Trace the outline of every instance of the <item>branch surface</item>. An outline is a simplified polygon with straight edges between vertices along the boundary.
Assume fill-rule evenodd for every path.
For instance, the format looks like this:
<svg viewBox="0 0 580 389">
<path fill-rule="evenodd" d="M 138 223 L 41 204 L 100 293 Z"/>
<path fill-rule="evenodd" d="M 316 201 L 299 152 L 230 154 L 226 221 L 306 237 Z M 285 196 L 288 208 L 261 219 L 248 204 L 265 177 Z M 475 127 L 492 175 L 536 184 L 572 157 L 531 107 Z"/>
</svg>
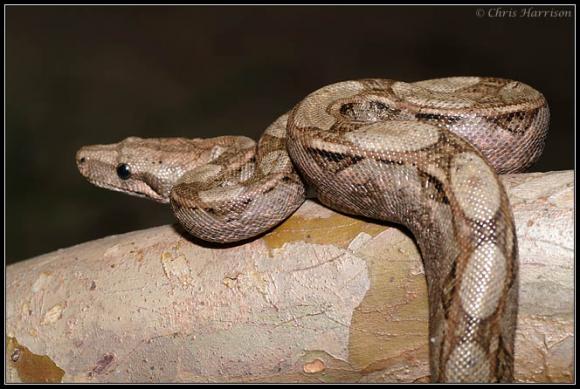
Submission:
<svg viewBox="0 0 580 389">
<path fill-rule="evenodd" d="M 174 226 L 163 226 L 106 238 L 63 249 L 8 266 L 6 278 L 8 382 L 428 382 L 428 319 L 426 285 L 421 259 L 412 238 L 393 225 L 376 223 L 339 214 L 309 200 L 288 220 L 269 233 L 243 244 L 220 246 L 194 240 Z M 503 176 L 516 220 L 520 259 L 520 302 L 516 340 L 515 379 L 521 382 L 573 382 L 574 349 L 574 237 L 573 170 Z"/>
</svg>

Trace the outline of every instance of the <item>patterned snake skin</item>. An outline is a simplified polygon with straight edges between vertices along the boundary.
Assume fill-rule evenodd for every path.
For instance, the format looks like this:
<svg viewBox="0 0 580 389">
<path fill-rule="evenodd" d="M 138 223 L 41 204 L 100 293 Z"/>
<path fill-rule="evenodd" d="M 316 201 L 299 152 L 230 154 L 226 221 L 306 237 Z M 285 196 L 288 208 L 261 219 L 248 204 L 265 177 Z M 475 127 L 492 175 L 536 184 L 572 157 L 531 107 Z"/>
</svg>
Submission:
<svg viewBox="0 0 580 389">
<path fill-rule="evenodd" d="M 287 218 L 303 203 L 306 191 L 304 182 L 310 184 L 320 202 L 338 211 L 403 224 L 414 234 L 423 258 L 429 293 L 431 379 L 436 382 L 509 382 L 513 380 L 513 359 L 518 289 L 518 251 L 513 217 L 506 193 L 496 174 L 520 171 L 531 165 L 542 152 L 549 121 L 547 101 L 538 91 L 520 82 L 496 78 L 452 77 L 410 83 L 381 79 L 369 79 L 336 83 L 313 92 L 269 126 L 257 144 L 249 138 L 228 136 L 209 139 L 162 138 L 154 139 L 129 138 L 117 144 L 82 147 L 77 154 L 77 164 L 81 173 L 95 185 L 172 204 L 172 210 L 183 227 L 191 234 L 208 241 L 231 242 L 247 239 L 269 230 Z"/>
</svg>

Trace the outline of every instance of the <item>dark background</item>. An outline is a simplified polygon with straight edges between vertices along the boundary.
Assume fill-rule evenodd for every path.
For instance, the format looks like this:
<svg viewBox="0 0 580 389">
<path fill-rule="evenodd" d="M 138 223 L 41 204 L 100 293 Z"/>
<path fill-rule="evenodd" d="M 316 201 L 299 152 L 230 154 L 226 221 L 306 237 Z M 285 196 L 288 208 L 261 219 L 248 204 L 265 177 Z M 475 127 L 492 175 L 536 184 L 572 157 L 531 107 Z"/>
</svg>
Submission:
<svg viewBox="0 0 580 389">
<path fill-rule="evenodd" d="M 116 142 L 130 135 L 145 137 L 209 137 L 231 134 L 247 135 L 257 139 L 266 126 L 313 90 L 330 83 L 350 79 L 377 77 L 411 81 L 457 75 L 499 76 L 528 83 L 545 94 L 553 115 L 545 152 L 532 171 L 573 169 L 574 17 L 477 17 L 477 7 L 389 7 L 385 6 L 329 7 L 169 7 L 7 6 L 6 13 L 6 258 L 8 263 L 105 236 L 175 222 L 169 209 L 153 202 L 93 187 L 77 173 L 73 155 L 81 145 Z M 503 6 L 503 11 L 523 8 Z M 535 6 L 540 10 L 559 8 Z"/>
</svg>

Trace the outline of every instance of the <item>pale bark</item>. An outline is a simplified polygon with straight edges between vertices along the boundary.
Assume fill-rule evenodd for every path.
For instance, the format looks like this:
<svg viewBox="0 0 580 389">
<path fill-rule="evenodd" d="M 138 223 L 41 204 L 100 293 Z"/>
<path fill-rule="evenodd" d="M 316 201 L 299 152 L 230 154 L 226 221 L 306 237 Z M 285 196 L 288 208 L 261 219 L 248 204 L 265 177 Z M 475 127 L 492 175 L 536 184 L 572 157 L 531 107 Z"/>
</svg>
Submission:
<svg viewBox="0 0 580 389">
<path fill-rule="evenodd" d="M 427 302 L 425 280 L 421 261 L 412 239 L 393 225 L 377 224 L 339 214 L 308 201 L 294 216 L 273 231 L 253 241 L 224 247 L 191 240 L 171 225 L 96 240 L 17 263 L 8 267 L 6 280 L 8 381 L 117 382 L 386 382 L 428 381 Z M 513 175 L 504 178 L 516 219 L 520 258 L 520 299 L 515 358 L 515 380 L 531 382 L 572 382 L 574 349 L 574 300 L 573 171 Z"/>
</svg>

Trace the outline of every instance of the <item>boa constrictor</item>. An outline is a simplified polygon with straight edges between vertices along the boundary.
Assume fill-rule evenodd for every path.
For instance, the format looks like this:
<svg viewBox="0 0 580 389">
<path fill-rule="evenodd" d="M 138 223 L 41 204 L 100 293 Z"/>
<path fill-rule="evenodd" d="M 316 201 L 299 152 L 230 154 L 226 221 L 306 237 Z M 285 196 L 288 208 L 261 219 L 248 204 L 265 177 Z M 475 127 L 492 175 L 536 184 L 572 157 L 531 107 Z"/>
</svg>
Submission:
<svg viewBox="0 0 580 389">
<path fill-rule="evenodd" d="M 311 184 L 320 202 L 338 211 L 403 224 L 414 234 L 422 255 L 428 285 L 430 320 L 429 330 L 431 378 L 437 382 L 507 382 L 513 380 L 513 358 L 518 288 L 517 244 L 513 217 L 506 193 L 496 174 L 520 171 L 532 164 L 542 152 L 549 121 L 549 111 L 546 100 L 538 91 L 523 83 L 506 79 L 475 77 L 451 77 L 408 83 L 384 79 L 368 79 L 342 82 L 326 86 L 310 94 L 266 129 L 258 144 L 246 137 L 225 136 L 209 139 L 164 138 L 154 139 L 128 138 L 116 144 L 87 146 L 80 149 L 76 157 L 79 171 L 94 185 L 171 204 L 175 216 L 188 232 L 207 241 L 232 242 L 249 238 L 269 230 L 291 215 L 305 201 L 305 183 Z"/>
</svg>

